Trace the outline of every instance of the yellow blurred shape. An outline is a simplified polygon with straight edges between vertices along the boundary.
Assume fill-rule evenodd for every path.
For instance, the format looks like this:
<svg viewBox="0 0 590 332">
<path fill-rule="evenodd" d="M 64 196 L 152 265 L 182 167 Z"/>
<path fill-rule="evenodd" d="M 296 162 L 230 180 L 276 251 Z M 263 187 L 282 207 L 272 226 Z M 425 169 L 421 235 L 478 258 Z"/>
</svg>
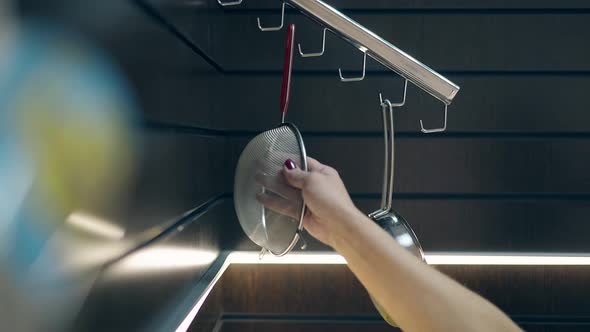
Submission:
<svg viewBox="0 0 590 332">
<path fill-rule="evenodd" d="M 20 118 L 19 122 L 23 135 L 23 140 L 32 157 L 36 173 L 36 189 L 40 190 L 43 198 L 53 203 L 52 206 L 63 211 L 68 211 L 81 206 L 91 206 L 126 184 L 126 179 L 129 174 L 133 154 L 131 133 L 124 118 L 111 110 L 120 108 L 122 113 L 126 111 L 119 105 L 105 101 L 98 103 L 89 102 L 76 111 L 64 111 L 58 107 L 72 104 L 60 99 L 68 97 L 64 94 L 53 91 L 51 86 L 32 90 L 38 93 L 30 98 L 23 98 L 19 112 Z"/>
</svg>

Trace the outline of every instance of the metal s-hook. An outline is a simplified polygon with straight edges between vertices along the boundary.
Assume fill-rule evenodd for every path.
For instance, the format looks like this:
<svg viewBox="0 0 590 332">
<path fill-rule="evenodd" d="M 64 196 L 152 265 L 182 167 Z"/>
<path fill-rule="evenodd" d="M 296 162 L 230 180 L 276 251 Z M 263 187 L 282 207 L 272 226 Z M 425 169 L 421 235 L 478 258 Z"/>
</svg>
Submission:
<svg viewBox="0 0 590 332">
<path fill-rule="evenodd" d="M 285 9 L 286 3 L 283 2 L 282 6 L 281 15 L 281 22 L 279 26 L 273 27 L 262 27 L 260 17 L 257 18 L 258 26 L 260 30 L 265 32 L 268 31 L 278 31 L 282 29 L 284 25 Z"/>
<path fill-rule="evenodd" d="M 325 53 L 326 35 L 328 29 L 324 27 L 323 32 L 322 47 L 320 52 L 310 53 L 304 53 L 302 50 L 300 42 L 298 45 L 300 55 L 305 58 L 308 57 L 317 57 L 321 56 Z"/>
<path fill-rule="evenodd" d="M 432 133 L 444 132 L 446 130 L 447 126 L 447 112 L 448 106 L 445 102 L 444 117 L 444 122 L 443 127 L 439 128 L 429 129 L 425 129 L 422 120 L 420 120 L 421 130 L 422 132 L 427 134 Z"/>
<path fill-rule="evenodd" d="M 448 106 L 445 102 L 444 117 L 444 121 L 443 126 L 439 128 L 427 129 L 424 127 L 423 120 L 420 120 L 421 132 L 426 134 L 444 132 L 447 128 L 447 116 Z M 382 94 L 380 92 L 379 96 L 382 107 L 385 105 L 389 107 L 400 107 L 405 105 L 407 93 L 408 84 L 408 80 L 405 80 L 403 97 L 401 102 L 397 103 L 391 103 L 388 99 L 383 100 Z"/>
<path fill-rule="evenodd" d="M 392 106 L 390 107 L 401 107 L 405 105 L 407 93 L 408 81 L 409 80 L 405 80 L 403 96 L 402 101 L 398 103 L 392 103 L 388 100 L 387 99 L 384 101 L 380 92 L 379 96 L 381 105 L 382 105 L 386 102 Z"/>
<path fill-rule="evenodd" d="M 242 0 L 233 1 L 227 2 L 222 2 L 221 0 L 217 0 L 218 4 L 224 7 L 227 6 L 232 6 L 241 4 L 244 1 Z"/>
<path fill-rule="evenodd" d="M 355 82 L 364 80 L 366 73 L 366 66 L 367 54 L 365 51 L 364 54 L 362 75 L 363 76 L 358 77 L 354 77 L 348 78 L 343 77 L 341 68 L 339 68 L 339 72 L 340 80 L 343 82 Z"/>
</svg>

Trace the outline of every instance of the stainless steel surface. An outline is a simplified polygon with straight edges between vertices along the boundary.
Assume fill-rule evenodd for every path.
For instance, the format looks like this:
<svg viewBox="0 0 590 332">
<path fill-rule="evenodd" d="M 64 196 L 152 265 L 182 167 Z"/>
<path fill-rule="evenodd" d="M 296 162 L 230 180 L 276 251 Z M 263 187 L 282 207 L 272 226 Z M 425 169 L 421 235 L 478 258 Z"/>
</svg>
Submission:
<svg viewBox="0 0 590 332">
<path fill-rule="evenodd" d="M 298 45 L 300 55 L 305 58 L 310 57 L 317 57 L 321 56 L 325 53 L 326 37 L 327 32 L 327 28 L 324 28 L 323 30 L 322 45 L 321 51 L 317 52 L 309 53 L 304 53 L 302 50 L 300 42 Z"/>
<path fill-rule="evenodd" d="M 390 103 L 392 107 L 401 107 L 405 105 L 406 99 L 407 94 L 408 80 L 405 80 L 404 86 L 404 90 L 403 94 L 402 101 L 398 103 L 391 103 L 389 100 L 389 105 Z M 380 95 L 380 104 L 383 104 L 384 102 L 382 95 L 381 93 Z"/>
<path fill-rule="evenodd" d="M 419 242 L 417 237 L 408 223 L 401 215 L 394 211 L 391 211 L 384 216 L 376 218 L 375 222 L 388 232 L 398 243 L 402 247 L 410 252 L 420 260 L 425 261 L 423 249 Z"/>
<path fill-rule="evenodd" d="M 287 123 L 276 128 L 262 133 L 255 137 L 246 147 L 240 156 L 236 170 L 234 188 L 234 200 L 235 210 L 243 230 L 250 239 L 262 248 L 266 249 L 275 256 L 283 256 L 293 249 L 300 237 L 300 233 L 303 228 L 303 220 L 305 213 L 305 205 L 299 190 L 297 197 L 288 199 L 287 204 L 296 208 L 299 213 L 295 216 L 288 216 L 265 208 L 256 198 L 257 194 L 264 193 L 278 197 L 282 195 L 273 191 L 277 187 L 284 185 L 281 172 L 286 159 L 293 159 L 302 170 L 307 170 L 306 150 L 300 133 L 294 125 Z M 265 180 L 264 186 L 256 179 L 256 175 L 261 175 Z"/>
<path fill-rule="evenodd" d="M 389 123 L 389 145 L 385 145 L 385 160 L 388 161 L 385 168 L 384 173 L 387 181 L 384 187 L 386 191 L 382 194 L 385 205 L 383 209 L 388 212 L 392 206 L 392 196 L 393 192 L 394 172 L 394 129 L 392 104 L 389 100 L 385 100 L 386 105 L 389 111 L 390 112 L 384 112 L 383 120 L 384 122 L 384 130 L 386 130 Z M 385 142 L 387 142 L 387 134 L 385 134 Z M 389 113 L 389 117 L 385 116 Z"/>
<path fill-rule="evenodd" d="M 389 213 L 392 206 L 392 198 L 394 174 L 394 134 L 393 111 L 394 104 L 391 103 L 388 99 L 382 100 L 381 94 L 380 97 L 382 110 L 384 137 L 384 158 L 383 181 L 381 204 L 380 209 L 368 215 L 372 218 L 378 218 Z M 405 94 L 402 102 L 395 104 L 399 106 L 405 104 Z"/>
<path fill-rule="evenodd" d="M 285 0 L 288 4 L 298 9 L 311 18 L 329 29 L 335 34 L 348 41 L 380 63 L 389 68 L 446 104 L 450 104 L 459 90 L 459 87 L 436 72 L 407 54 L 382 38 L 359 24 L 332 7 L 319 0 Z"/>
<path fill-rule="evenodd" d="M 224 259 L 220 247 L 219 239 L 211 235 L 218 234 L 224 230 L 219 221 L 232 217 L 231 209 L 232 203 L 230 199 L 219 198 L 201 206 L 162 234 L 107 265 L 101 270 L 85 299 L 73 324 L 67 331 L 174 331 L 192 310 L 197 302 L 204 293 L 212 272 L 219 268 L 216 262 Z"/>
<path fill-rule="evenodd" d="M 392 206 L 392 201 L 394 177 L 394 165 L 395 160 L 394 155 L 394 131 L 393 108 L 401 106 L 405 103 L 405 96 L 401 103 L 392 104 L 388 99 L 383 100 L 381 104 L 383 115 L 384 141 L 384 180 L 382 194 L 382 200 L 380 209 L 370 214 L 369 216 L 396 239 L 401 246 L 407 249 L 423 260 L 424 256 L 420 245 L 417 238 L 409 225 L 404 218 L 391 210 Z"/>
<path fill-rule="evenodd" d="M 284 25 L 285 9 L 285 3 L 282 4 L 281 15 L 281 19 L 280 24 L 279 26 L 271 27 L 264 27 L 261 25 L 261 21 L 259 17 L 257 19 L 258 26 L 260 30 L 265 32 L 274 31 L 278 31 L 282 29 Z"/>
<path fill-rule="evenodd" d="M 352 77 L 346 78 L 343 76 L 341 68 L 339 68 L 339 72 L 340 80 L 343 82 L 356 82 L 364 80 L 364 79 L 366 75 L 366 69 L 367 53 L 364 53 L 363 58 L 363 62 L 362 75 L 359 77 Z"/>
</svg>

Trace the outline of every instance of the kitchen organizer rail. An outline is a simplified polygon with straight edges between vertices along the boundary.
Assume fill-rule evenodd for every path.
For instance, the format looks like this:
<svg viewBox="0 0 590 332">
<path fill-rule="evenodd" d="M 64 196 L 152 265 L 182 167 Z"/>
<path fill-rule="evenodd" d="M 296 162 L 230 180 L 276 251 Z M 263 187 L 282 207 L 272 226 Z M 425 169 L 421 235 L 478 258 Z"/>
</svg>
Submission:
<svg viewBox="0 0 590 332">
<path fill-rule="evenodd" d="M 460 89 L 458 86 L 438 73 L 350 18 L 331 6 L 319 0 L 281 0 L 282 4 L 281 15 L 281 25 L 274 27 L 263 27 L 258 19 L 259 28 L 263 31 L 278 31 L 284 26 L 285 4 L 295 8 L 333 33 L 352 44 L 364 53 L 363 76 L 356 78 L 345 78 L 340 70 L 340 77 L 342 81 L 347 82 L 359 81 L 365 79 L 366 63 L 366 56 L 369 56 L 444 103 L 444 124 L 441 128 L 426 129 L 421 121 L 422 132 L 427 133 L 441 132 L 447 129 L 447 109 Z M 244 0 L 226 2 L 217 0 L 220 5 L 225 6 L 240 5 Z M 305 57 L 320 56 L 324 53 L 323 50 L 314 54 L 301 54 Z M 325 29 L 323 43 L 325 47 Z"/>
</svg>

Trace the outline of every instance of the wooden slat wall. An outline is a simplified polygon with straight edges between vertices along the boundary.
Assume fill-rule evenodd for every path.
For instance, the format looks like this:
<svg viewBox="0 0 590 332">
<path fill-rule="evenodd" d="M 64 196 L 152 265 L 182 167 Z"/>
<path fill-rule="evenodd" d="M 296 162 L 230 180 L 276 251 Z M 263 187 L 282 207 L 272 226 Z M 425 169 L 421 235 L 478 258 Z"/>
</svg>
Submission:
<svg viewBox="0 0 590 332">
<path fill-rule="evenodd" d="M 527 135 L 545 135 L 549 134 L 588 135 L 587 111 L 590 107 L 590 101 L 587 97 L 587 89 L 590 84 L 590 75 L 559 73 L 536 74 L 532 73 L 504 74 L 453 74 L 447 76 L 462 89 L 449 109 L 448 134 Z M 339 83 L 336 69 L 324 74 L 295 75 L 293 79 L 291 109 L 288 119 L 299 125 L 305 133 L 377 133 L 381 128 L 380 123 L 379 92 L 393 101 L 401 100 L 403 81 L 395 76 L 369 75 L 364 82 L 353 84 Z M 230 75 L 226 80 L 220 80 L 216 89 L 231 92 L 231 98 L 219 98 L 213 105 L 212 123 L 219 129 L 260 131 L 277 124 L 278 118 L 278 97 L 280 93 L 280 76 L 276 74 L 256 75 Z M 415 134 L 419 129 L 419 119 L 436 123 L 443 120 L 441 105 L 416 87 L 409 85 L 406 106 L 396 112 L 396 129 L 398 133 Z M 233 109 L 230 116 L 226 113 Z"/>
<path fill-rule="evenodd" d="M 460 85 L 462 89 L 449 109 L 448 132 L 431 136 L 419 134 L 419 119 L 434 127 L 442 120 L 442 104 L 410 85 L 406 107 L 396 111 L 397 144 L 395 206 L 413 226 L 426 250 L 475 251 L 500 251 L 587 252 L 588 214 L 590 183 L 588 154 L 590 138 L 587 93 L 590 83 L 589 43 L 590 29 L 588 3 L 577 1 L 334 1 L 330 3 Z M 382 158 L 379 92 L 393 100 L 400 100 L 403 81 L 375 62 L 369 60 L 367 80 L 346 85 L 338 81 L 336 69 L 360 70 L 362 55 L 353 47 L 329 34 L 325 57 L 312 59 L 296 58 L 292 102 L 288 118 L 302 129 L 309 154 L 337 168 L 358 205 L 367 212 L 377 207 Z M 220 96 L 212 106 L 211 124 L 225 131 L 232 166 L 244 145 L 253 134 L 276 125 L 279 119 L 278 104 L 284 32 L 262 33 L 256 29 L 256 16 L 269 25 L 278 21 L 276 1 L 246 1 L 244 6 L 227 9 L 211 6 L 208 54 L 223 68 L 224 76 L 213 88 Z M 265 319 L 261 314 L 302 314 L 300 306 L 322 303 L 333 309 L 332 314 L 342 313 L 342 309 L 313 296 L 337 298 L 350 308 L 349 314 L 375 312 L 362 293 L 349 294 L 355 283 L 344 271 L 315 273 L 307 269 L 289 270 L 293 277 L 269 270 L 236 275 L 234 280 L 224 284 L 227 292 L 235 292 L 237 316 L 224 322 L 222 330 L 356 329 L 383 330 L 383 325 L 361 322 L 344 324 Z M 587 274 L 586 268 L 502 267 L 445 267 L 440 269 L 498 304 L 530 331 L 583 331 L 588 323 L 587 301 L 579 290 Z M 297 23 L 298 39 L 306 51 L 319 48 L 322 29 L 296 11 L 288 11 L 287 22 Z M 228 248 L 255 249 L 234 222 L 229 224 Z M 184 23 L 192 14 L 182 6 L 173 11 Z M 329 281 L 317 283 L 316 293 L 305 287 L 329 274 Z M 200 30 L 186 26 L 184 31 L 196 41 Z M 329 250 L 316 242 L 309 241 L 310 250 Z M 314 306 L 308 314 L 317 314 L 325 310 Z M 295 290 L 285 298 L 278 295 L 287 289 Z M 232 312 L 227 302 L 223 310 Z"/>
<path fill-rule="evenodd" d="M 443 71 L 550 71 L 587 71 L 590 67 L 586 59 L 590 54 L 585 37 L 590 29 L 587 23 L 589 14 L 582 13 L 554 14 L 546 13 L 535 15 L 504 13 L 459 13 L 392 13 L 375 11 L 369 14 L 350 12 L 351 17 L 435 69 Z M 230 70 L 267 70 L 280 68 L 282 61 L 273 50 L 272 45 L 280 45 L 285 33 L 261 34 L 256 27 L 256 13 L 213 16 L 211 23 L 215 39 L 211 54 Z M 325 56 L 315 59 L 297 59 L 298 70 L 335 70 L 342 65 L 343 69 L 360 70 L 362 63 L 362 54 L 343 41 L 331 35 L 327 40 Z M 307 49 L 321 46 L 321 29 L 303 16 L 294 14 L 287 17 L 288 21 L 298 24 L 301 33 L 299 39 Z M 273 11 L 260 14 L 267 24 L 272 24 L 278 20 Z M 382 66 L 371 60 L 368 64 L 368 70 L 387 71 Z M 227 52 L 228 47 L 238 50 L 247 50 L 248 61 L 244 61 L 244 53 L 236 51 Z"/>
</svg>

